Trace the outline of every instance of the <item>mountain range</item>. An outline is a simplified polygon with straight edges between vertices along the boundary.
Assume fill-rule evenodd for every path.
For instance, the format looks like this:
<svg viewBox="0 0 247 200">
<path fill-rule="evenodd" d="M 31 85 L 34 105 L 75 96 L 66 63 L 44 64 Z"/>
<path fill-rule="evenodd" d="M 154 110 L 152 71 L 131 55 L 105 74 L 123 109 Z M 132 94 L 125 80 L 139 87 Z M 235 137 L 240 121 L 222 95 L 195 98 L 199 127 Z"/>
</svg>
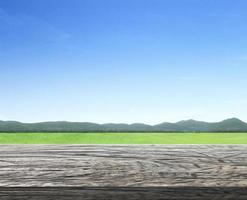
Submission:
<svg viewBox="0 0 247 200">
<path fill-rule="evenodd" d="M 0 121 L 0 132 L 247 132 L 247 123 L 244 122 L 236 118 L 232 118 L 217 122 L 207 122 L 192 120 L 185 120 L 174 123 L 165 122 L 160 124 L 154 125 L 150 125 L 139 123 L 127 124 L 121 123 L 119 124 L 115 123 L 99 124 L 87 122 L 77 122 L 57 121 L 51 122 L 29 123 L 23 123 L 15 121 Z"/>
</svg>

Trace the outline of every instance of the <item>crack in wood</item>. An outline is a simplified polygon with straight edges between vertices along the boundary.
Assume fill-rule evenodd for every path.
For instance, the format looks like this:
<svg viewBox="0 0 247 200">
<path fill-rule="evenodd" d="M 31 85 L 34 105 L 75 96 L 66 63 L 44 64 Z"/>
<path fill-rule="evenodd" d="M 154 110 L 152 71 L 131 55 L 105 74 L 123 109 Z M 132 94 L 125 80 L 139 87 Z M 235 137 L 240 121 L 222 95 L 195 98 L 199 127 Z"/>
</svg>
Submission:
<svg viewBox="0 0 247 200">
<path fill-rule="evenodd" d="M 72 198 L 76 193 L 80 199 L 91 199 L 97 197 L 105 197 L 101 199 L 112 199 L 115 193 L 118 197 L 117 199 L 137 199 L 137 197 L 142 197 L 142 199 L 182 199 L 182 197 L 190 199 L 195 199 L 201 196 L 201 199 L 214 199 L 213 194 L 221 199 L 226 198 L 247 199 L 246 191 L 247 185 L 247 145 L 0 145 L 0 199 L 35 199 L 39 200 L 44 197 L 53 196 L 60 195 L 64 196 L 63 200 Z M 84 189 L 78 189 L 78 187 L 84 187 Z M 13 194 L 11 198 L 7 197 Z"/>
</svg>

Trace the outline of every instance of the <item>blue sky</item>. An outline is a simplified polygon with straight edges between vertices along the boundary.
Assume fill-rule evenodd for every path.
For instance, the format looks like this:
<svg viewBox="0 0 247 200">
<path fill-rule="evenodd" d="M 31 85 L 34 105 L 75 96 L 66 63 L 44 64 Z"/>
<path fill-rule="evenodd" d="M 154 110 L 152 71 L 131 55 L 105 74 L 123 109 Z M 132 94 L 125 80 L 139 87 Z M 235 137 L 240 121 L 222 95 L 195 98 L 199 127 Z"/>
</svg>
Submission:
<svg viewBox="0 0 247 200">
<path fill-rule="evenodd" d="M 237 117 L 247 121 L 247 92 L 245 88 L 247 84 L 247 1 L 241 0 L 107 0 L 0 0 L 0 120 L 17 120 L 25 122 L 47 121 L 54 120 L 105 122 L 141 122 L 153 124 L 165 121 L 176 121 L 184 119 L 194 119 L 210 121 L 217 121 L 231 117 Z"/>
</svg>

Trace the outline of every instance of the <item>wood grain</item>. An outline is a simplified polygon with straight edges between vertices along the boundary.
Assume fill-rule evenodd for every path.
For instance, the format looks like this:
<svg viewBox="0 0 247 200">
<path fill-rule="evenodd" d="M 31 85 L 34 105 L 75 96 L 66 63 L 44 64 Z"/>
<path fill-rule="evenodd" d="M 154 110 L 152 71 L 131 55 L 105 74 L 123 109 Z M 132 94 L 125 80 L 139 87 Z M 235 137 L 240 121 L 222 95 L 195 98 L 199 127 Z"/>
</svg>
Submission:
<svg viewBox="0 0 247 200">
<path fill-rule="evenodd" d="M 218 186 L 240 187 L 247 186 L 247 146 L 243 145 L 217 145 L 162 145 L 121 146 L 63 145 L 2 145 L 0 148 L 0 187 L 41 187 L 52 186 L 61 187 L 65 186 L 76 187 L 125 187 L 178 186 Z"/>
<path fill-rule="evenodd" d="M 247 199 L 247 145 L 114 145 L 0 145 L 0 199 L 49 199 L 48 196 L 63 196 L 62 200 L 69 199 L 115 199 L 127 199 L 164 199 L 197 199 L 213 199 L 213 195 L 219 199 Z"/>
<path fill-rule="evenodd" d="M 135 187 L 119 188 L 114 187 L 112 188 L 99 188 L 95 187 L 91 188 L 73 188 L 61 187 L 57 188 L 51 187 L 44 187 L 40 188 L 0 188 L 0 199 L 3 200 L 57 200 L 55 199 L 64 200 L 226 200 L 247 200 L 247 193 L 246 188 L 235 188 L 229 187 L 225 188 L 203 187 L 163 187 L 159 188 L 155 187 L 147 188 L 146 187 L 136 188 Z"/>
</svg>

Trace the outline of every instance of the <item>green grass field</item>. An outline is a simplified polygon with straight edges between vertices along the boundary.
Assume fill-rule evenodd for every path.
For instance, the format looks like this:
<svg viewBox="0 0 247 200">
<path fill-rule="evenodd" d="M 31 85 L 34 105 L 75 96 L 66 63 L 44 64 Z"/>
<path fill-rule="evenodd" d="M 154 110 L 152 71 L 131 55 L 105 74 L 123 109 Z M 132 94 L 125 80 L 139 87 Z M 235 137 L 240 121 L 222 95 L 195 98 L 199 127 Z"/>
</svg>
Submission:
<svg viewBox="0 0 247 200">
<path fill-rule="evenodd" d="M 0 133 L 0 144 L 247 144 L 247 133 Z"/>
</svg>

